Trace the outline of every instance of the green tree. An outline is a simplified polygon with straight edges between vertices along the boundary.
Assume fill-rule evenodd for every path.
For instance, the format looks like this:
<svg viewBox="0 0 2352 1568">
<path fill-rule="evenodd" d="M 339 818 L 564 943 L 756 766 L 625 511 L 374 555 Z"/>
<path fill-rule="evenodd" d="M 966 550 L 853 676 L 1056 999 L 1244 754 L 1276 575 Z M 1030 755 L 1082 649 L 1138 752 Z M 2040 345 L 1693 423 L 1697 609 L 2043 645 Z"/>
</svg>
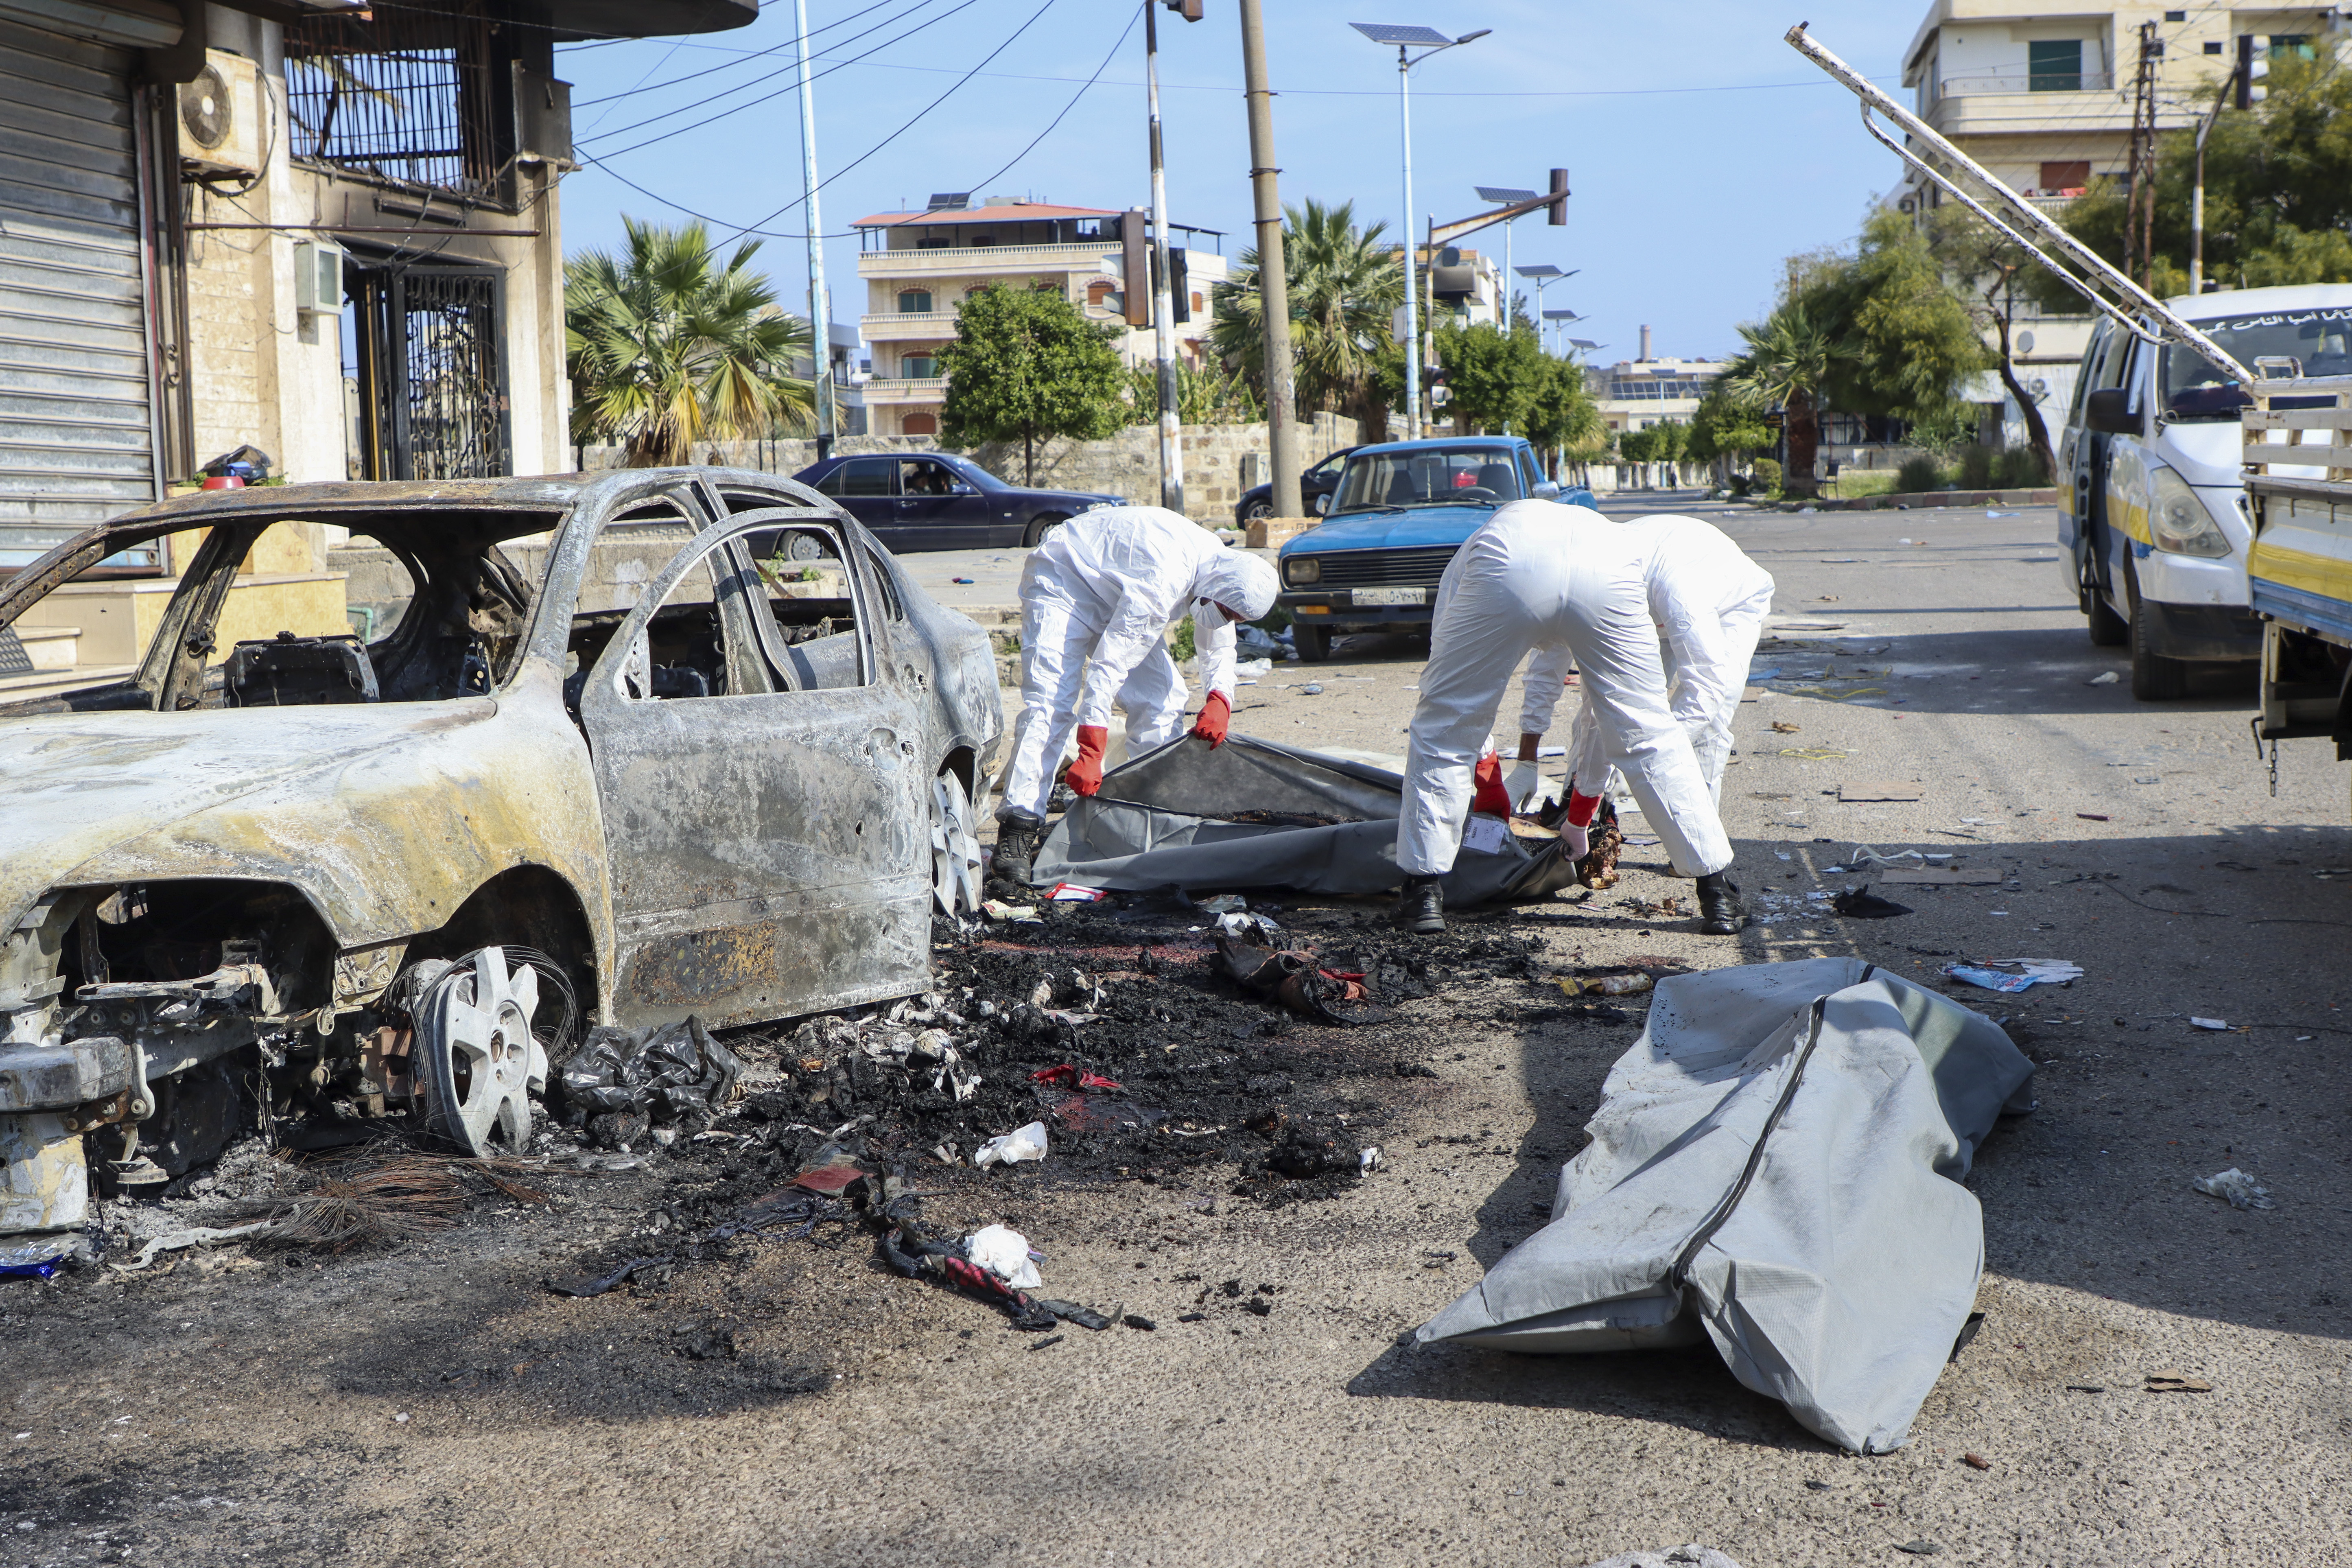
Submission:
<svg viewBox="0 0 2352 1568">
<path fill-rule="evenodd" d="M 1128 423 L 1127 374 L 1112 342 L 1117 329 L 1095 326 L 1060 291 L 1013 289 L 992 283 L 964 300 L 958 318 L 957 337 L 940 355 L 949 382 L 940 421 L 940 440 L 954 448 L 1019 438 L 1024 449 L 1024 482 L 1034 482 L 1034 447 L 1039 438 L 1103 439 Z"/>
<path fill-rule="evenodd" d="M 1773 434 L 1762 422 L 1759 411 L 1749 402 L 1718 383 L 1706 392 L 1694 414 L 1687 440 L 1686 455 L 1692 461 L 1722 464 L 1727 477 L 1729 468 L 1744 466 L 1744 459 L 1774 445 Z"/>
<path fill-rule="evenodd" d="M 1391 321 L 1402 301 L 1403 281 L 1396 247 L 1381 242 L 1383 223 L 1357 227 L 1351 202 L 1328 206 L 1310 198 L 1302 208 L 1286 207 L 1285 265 L 1297 402 L 1301 414 L 1334 411 L 1358 418 L 1370 439 L 1396 405 L 1381 373 L 1382 361 L 1394 351 Z M 1263 298 L 1257 284 L 1259 258 L 1255 247 L 1244 250 L 1231 277 L 1213 289 L 1209 343 L 1227 364 L 1238 367 L 1262 400 L 1264 394 L 1265 334 Z"/>
<path fill-rule="evenodd" d="M 1666 418 L 1652 427 L 1654 462 L 1668 467 L 1670 481 L 1679 483 L 1678 467 L 1687 453 L 1689 430 L 1687 426 L 1677 421 Z"/>
<path fill-rule="evenodd" d="M 2020 301 L 2032 299 L 2049 275 L 2031 252 L 2005 237 L 1958 205 L 1935 209 L 1926 230 L 1927 240 L 1980 331 L 1993 335 L 1991 360 L 2010 397 L 2021 411 L 2030 445 L 2044 474 L 2056 472 L 2055 459 L 2046 422 L 2035 399 L 2018 377 L 2013 361 L 2012 328 Z"/>
<path fill-rule="evenodd" d="M 1546 457 L 1552 479 L 1558 479 L 1558 458 L 1563 455 L 1574 461 L 1588 462 L 1606 452 L 1607 426 L 1588 387 L 1581 364 L 1575 360 L 1546 356 L 1543 373 L 1527 405 L 1525 434 Z"/>
<path fill-rule="evenodd" d="M 1465 327 L 1448 323 L 1434 332 L 1435 352 L 1451 394 L 1450 409 L 1461 429 L 1474 431 L 1524 430 L 1533 399 L 1547 377 L 1546 357 L 1533 334 L 1506 332 L 1496 326 L 1484 323 Z"/>
<path fill-rule="evenodd" d="M 2225 109 L 2216 121 L 2206 154 L 2205 275 L 2241 287 L 2352 281 L 2352 74 L 2333 60 L 2308 61 L 2287 54 L 2273 59 L 2269 99 L 2250 113 Z M 2150 290 L 2160 298 L 2187 292 L 2192 193 L 2195 172 L 2194 131 L 2164 132 L 2158 139 Z M 2104 179 L 2065 209 L 2066 228 L 2112 264 L 2122 266 L 2127 199 L 2119 183 Z M 2069 311 L 2081 309 L 2077 294 L 2044 269 L 2032 284 L 2044 304 Z"/>
<path fill-rule="evenodd" d="M 1924 233 L 1900 213 L 1881 209 L 1868 219 L 1852 261 L 1817 272 L 1799 299 L 1845 352 L 1834 358 L 1824 388 L 1826 405 L 1849 413 L 1889 416 L 1917 424 L 1949 418 L 1963 380 L 1991 366 L 1992 356 Z"/>
<path fill-rule="evenodd" d="M 1249 424 L 1265 419 L 1263 404 L 1242 373 L 1214 366 L 1197 368 L 1180 358 L 1177 364 L 1179 422 L 1189 425 Z M 1131 406 L 1127 421 L 1131 425 L 1157 424 L 1160 409 L 1156 365 L 1149 362 L 1139 362 L 1127 368 L 1127 394 Z"/>
<path fill-rule="evenodd" d="M 565 269 L 566 357 L 572 389 L 572 432 L 574 442 L 621 440 L 628 467 L 688 463 L 698 442 L 746 437 L 803 423 L 814 407 L 812 384 L 790 374 L 793 359 L 809 354 L 812 339 L 806 321 L 781 310 L 766 277 L 750 267 L 761 243 L 745 240 L 722 267 L 715 262 L 706 228 L 698 222 L 675 228 L 624 218 L 626 243 L 620 256 L 593 250 L 567 262 Z"/>
<path fill-rule="evenodd" d="M 1801 495 L 1814 493 L 1813 469 L 1819 444 L 1818 411 L 1832 377 L 1844 372 L 1853 352 L 1800 303 L 1791 300 L 1778 307 L 1761 322 L 1741 324 L 1738 329 L 1748 347 L 1729 363 L 1720 381 L 1728 392 L 1764 411 L 1778 407 L 1783 412 L 1789 455 L 1786 485 Z"/>
</svg>

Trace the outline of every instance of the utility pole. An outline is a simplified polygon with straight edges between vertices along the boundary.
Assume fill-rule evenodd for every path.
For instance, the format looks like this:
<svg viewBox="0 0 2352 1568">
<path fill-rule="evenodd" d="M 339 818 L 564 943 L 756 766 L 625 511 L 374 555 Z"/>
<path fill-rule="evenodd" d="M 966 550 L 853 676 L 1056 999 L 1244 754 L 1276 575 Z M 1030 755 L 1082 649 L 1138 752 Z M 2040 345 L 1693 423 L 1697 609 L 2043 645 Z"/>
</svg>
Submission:
<svg viewBox="0 0 2352 1568">
<path fill-rule="evenodd" d="M 1295 383 L 1287 300 L 1282 211 L 1279 199 L 1260 0 L 1238 0 L 1243 44 L 1260 288 L 1265 340 L 1265 377 L 1272 471 L 1271 505 L 1276 517 L 1304 516 L 1299 479 Z"/>
<path fill-rule="evenodd" d="M 818 457 L 821 462 L 831 455 L 836 434 L 830 349 L 829 311 L 824 276 L 822 226 L 820 212 L 806 0 L 795 0 L 807 232 L 807 268 Z"/>
<path fill-rule="evenodd" d="M 2130 273 L 2137 259 L 2140 287 L 2148 289 L 2152 272 L 2151 252 L 2157 155 L 2156 61 L 2161 57 L 2162 46 L 2158 37 L 2158 24 L 2152 21 L 2141 24 L 2135 84 L 2134 119 L 2129 149 L 2130 187 L 2125 236 L 2126 272 Z"/>
<path fill-rule="evenodd" d="M 1172 273 L 1168 239 L 1169 228 L 1157 61 L 1156 0 L 1144 0 L 1147 39 L 1147 73 L 1152 230 L 1153 287 L 1160 473 L 1160 506 L 1183 516 L 1185 512 L 1181 450 L 1179 382 L 1175 360 Z"/>
</svg>

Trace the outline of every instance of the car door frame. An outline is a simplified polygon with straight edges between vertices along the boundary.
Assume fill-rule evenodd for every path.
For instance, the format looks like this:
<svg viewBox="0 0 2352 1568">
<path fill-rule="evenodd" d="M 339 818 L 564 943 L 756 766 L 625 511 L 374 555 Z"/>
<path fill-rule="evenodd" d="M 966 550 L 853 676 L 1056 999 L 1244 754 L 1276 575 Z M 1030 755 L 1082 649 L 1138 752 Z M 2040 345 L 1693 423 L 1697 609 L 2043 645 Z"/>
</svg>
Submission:
<svg viewBox="0 0 2352 1568">
<path fill-rule="evenodd" d="M 919 991 L 929 977 L 929 776 L 919 743 L 926 710 L 889 657 L 881 590 L 871 582 L 861 541 L 835 512 L 790 503 L 735 513 L 702 530 L 664 565 L 592 668 L 578 704 L 592 758 L 604 824 L 615 942 L 611 993 L 615 1021 L 639 1026 L 696 1013 L 713 1027 L 828 1010 Z M 861 685 L 819 690 L 772 689 L 677 700 L 633 696 L 625 683 L 651 620 L 688 570 L 715 553 L 736 591 L 713 578 L 723 630 L 750 634 L 773 681 L 791 668 L 745 538 L 787 526 L 825 529 L 836 541 L 860 640 Z"/>
</svg>

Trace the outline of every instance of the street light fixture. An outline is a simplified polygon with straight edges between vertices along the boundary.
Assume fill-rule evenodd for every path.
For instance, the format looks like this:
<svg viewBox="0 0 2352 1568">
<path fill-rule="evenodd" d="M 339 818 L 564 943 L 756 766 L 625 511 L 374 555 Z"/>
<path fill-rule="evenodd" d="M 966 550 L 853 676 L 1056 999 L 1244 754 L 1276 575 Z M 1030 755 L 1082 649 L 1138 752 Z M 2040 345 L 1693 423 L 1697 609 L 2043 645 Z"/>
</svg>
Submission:
<svg viewBox="0 0 2352 1568">
<path fill-rule="evenodd" d="M 1481 200 L 1504 205 L 1531 202 L 1537 199 L 1538 193 L 1517 188 L 1480 185 L 1474 188 Z M 1514 271 L 1511 257 L 1513 218 L 1505 220 L 1506 242 L 1503 322 L 1507 335 L 1515 331 L 1515 313 L 1511 309 L 1509 279 Z"/>
<path fill-rule="evenodd" d="M 1399 71 L 1403 207 L 1401 227 L 1401 249 L 1405 275 L 1407 344 L 1407 437 L 1417 439 L 1421 434 L 1421 387 L 1417 268 L 1412 237 L 1412 199 L 1409 96 L 1409 71 L 1412 66 L 1444 49 L 1464 45 L 1488 35 L 1491 29 L 1482 29 L 1453 38 L 1431 27 L 1405 25 L 1351 23 L 1352 27 L 1378 46 L 1397 47 Z"/>
<path fill-rule="evenodd" d="M 1515 268 L 1517 275 L 1534 282 L 1537 289 L 1537 308 L 1540 321 L 1551 319 L 1542 309 L 1542 292 L 1553 282 L 1576 275 L 1580 269 L 1565 271 L 1550 264 L 1538 264 Z M 1544 329 L 1539 325 L 1539 342 Z"/>
</svg>

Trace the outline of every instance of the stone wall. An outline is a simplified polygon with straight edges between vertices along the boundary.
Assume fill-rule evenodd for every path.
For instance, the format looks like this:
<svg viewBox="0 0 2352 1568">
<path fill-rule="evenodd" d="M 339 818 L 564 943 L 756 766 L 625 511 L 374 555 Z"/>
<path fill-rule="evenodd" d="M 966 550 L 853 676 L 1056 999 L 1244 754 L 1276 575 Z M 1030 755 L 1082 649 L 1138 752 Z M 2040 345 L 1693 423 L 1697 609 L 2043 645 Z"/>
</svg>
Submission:
<svg viewBox="0 0 2352 1568">
<path fill-rule="evenodd" d="M 1153 426 L 1131 426 L 1107 440 L 1093 442 L 1057 440 L 1039 445 L 1034 454 L 1034 480 L 1025 479 L 1020 443 L 987 445 L 964 454 L 1008 483 L 1121 495 L 1136 504 L 1157 504 L 1159 485 L 1158 428 Z M 1271 478 L 1267 426 L 1262 424 L 1181 426 L 1187 515 L 1200 521 L 1230 524 L 1243 485 L 1244 459 L 1255 458 L 1253 484 Z M 817 460 L 814 439 L 717 443 L 695 456 L 702 461 L 790 475 Z M 1309 467 L 1335 449 L 1358 443 L 1357 425 L 1350 419 L 1327 413 L 1300 426 L 1300 467 Z M 933 437 L 844 437 L 835 443 L 835 453 L 856 455 L 911 453 L 941 449 Z M 579 468 L 599 472 L 621 464 L 621 448 L 608 446 L 575 448 Z"/>
</svg>

